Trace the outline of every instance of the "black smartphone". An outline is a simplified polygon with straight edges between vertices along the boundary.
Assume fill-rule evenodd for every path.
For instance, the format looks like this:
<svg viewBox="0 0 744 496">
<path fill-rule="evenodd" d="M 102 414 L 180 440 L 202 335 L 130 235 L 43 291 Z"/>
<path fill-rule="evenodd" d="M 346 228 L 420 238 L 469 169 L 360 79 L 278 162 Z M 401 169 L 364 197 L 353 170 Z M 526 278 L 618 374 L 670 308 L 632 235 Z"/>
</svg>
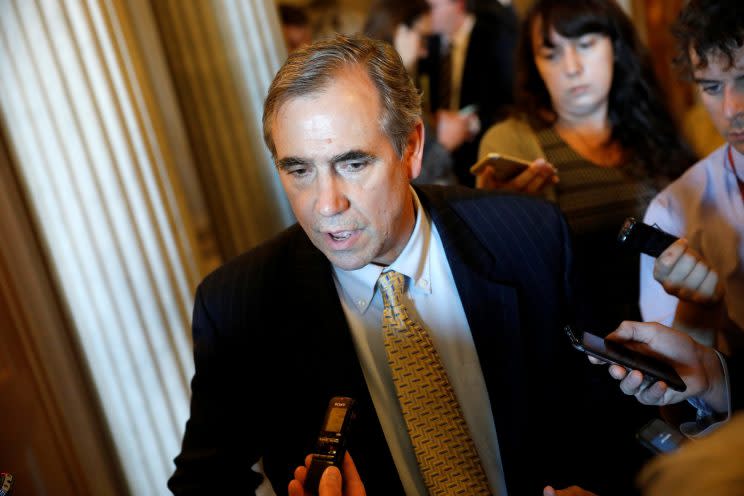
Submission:
<svg viewBox="0 0 744 496">
<path fill-rule="evenodd" d="M 636 437 L 641 444 L 655 454 L 668 453 L 676 450 L 685 442 L 686 438 L 681 434 L 679 430 L 660 419 L 657 418 L 650 421 L 646 424 L 636 433 Z"/>
<path fill-rule="evenodd" d="M 312 452 L 312 458 L 306 477 L 304 485 L 305 490 L 317 496 L 320 479 L 325 469 L 331 465 L 335 466 L 341 470 L 346 450 L 351 423 L 354 415 L 354 400 L 349 397 L 333 397 L 329 403 L 321 429 Z"/>
<path fill-rule="evenodd" d="M 686 385 L 672 367 L 658 359 L 631 349 L 619 343 L 607 340 L 588 332 L 584 332 L 577 336 L 570 327 L 566 325 L 564 329 L 574 347 L 588 355 L 610 363 L 622 366 L 629 370 L 638 370 L 642 372 L 645 380 L 652 383 L 662 380 L 671 388 L 680 391 L 686 391 Z"/>
<path fill-rule="evenodd" d="M 639 221 L 632 217 L 628 217 L 623 224 L 618 235 L 617 241 L 622 246 L 632 251 L 644 253 L 655 258 L 659 256 L 665 249 L 679 239 L 676 236 L 669 234 L 655 226 L 652 226 Z"/>
</svg>

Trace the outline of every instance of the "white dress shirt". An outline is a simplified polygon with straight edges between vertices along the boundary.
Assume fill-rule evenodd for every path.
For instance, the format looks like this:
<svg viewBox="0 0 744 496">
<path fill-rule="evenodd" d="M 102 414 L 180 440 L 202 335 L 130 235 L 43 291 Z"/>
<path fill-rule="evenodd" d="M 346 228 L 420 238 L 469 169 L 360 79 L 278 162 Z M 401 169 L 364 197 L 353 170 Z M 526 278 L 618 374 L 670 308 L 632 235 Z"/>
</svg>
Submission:
<svg viewBox="0 0 744 496">
<path fill-rule="evenodd" d="M 428 330 L 446 369 L 478 451 L 493 494 L 506 495 L 506 491 L 496 432 L 488 393 L 467 319 L 438 233 L 414 192 L 416 211 L 416 222 L 410 239 L 397 259 L 388 267 L 371 264 L 357 270 L 348 272 L 334 267 L 334 279 L 362 368 L 375 408 L 406 494 L 410 496 L 427 494 L 397 397 L 383 342 L 382 327 L 383 302 L 375 283 L 384 270 L 393 270 L 406 275 L 405 304 L 413 318 Z"/>
<path fill-rule="evenodd" d="M 687 238 L 691 247 L 698 251 L 709 266 L 718 273 L 725 288 L 725 305 L 730 319 L 740 328 L 744 329 L 744 205 L 735 174 L 728 162 L 728 145 L 724 145 L 692 167 L 657 196 L 648 207 L 644 221 L 676 236 Z M 653 276 L 654 258 L 642 254 L 640 276 L 640 307 L 644 321 L 655 321 L 671 326 L 677 306 L 678 298 L 668 295 Z M 744 156 L 732 148 L 736 173 L 744 180 Z"/>
</svg>

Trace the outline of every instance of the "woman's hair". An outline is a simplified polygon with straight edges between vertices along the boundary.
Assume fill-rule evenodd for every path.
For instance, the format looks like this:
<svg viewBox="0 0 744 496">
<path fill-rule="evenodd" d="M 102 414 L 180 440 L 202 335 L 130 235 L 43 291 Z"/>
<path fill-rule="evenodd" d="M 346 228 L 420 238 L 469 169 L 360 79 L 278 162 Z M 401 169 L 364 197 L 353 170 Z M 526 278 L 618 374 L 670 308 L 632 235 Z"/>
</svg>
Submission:
<svg viewBox="0 0 744 496">
<path fill-rule="evenodd" d="M 394 39 L 395 31 L 399 25 L 403 24 L 410 28 L 421 16 L 430 12 L 431 8 L 426 0 L 375 0 L 370 8 L 368 16 L 363 29 L 363 33 L 370 38 L 381 40 L 392 44 Z"/>
<path fill-rule="evenodd" d="M 639 39 L 630 19 L 613 0 L 537 0 L 527 14 L 522 26 L 516 63 L 515 102 L 517 111 L 527 116 L 531 124 L 539 128 L 552 125 L 557 118 L 546 86 L 539 73 L 535 63 L 535 49 L 532 38 L 534 23 L 541 21 L 543 44 L 551 47 L 550 36 L 551 29 L 564 37 L 575 38 L 591 33 L 601 33 L 611 40 L 614 55 L 613 78 L 608 98 L 608 116 L 612 129 L 611 138 L 643 163 L 647 174 L 652 177 L 676 178 L 693 162 L 692 154 L 682 141 L 671 116 L 663 100 L 648 52 Z"/>
</svg>

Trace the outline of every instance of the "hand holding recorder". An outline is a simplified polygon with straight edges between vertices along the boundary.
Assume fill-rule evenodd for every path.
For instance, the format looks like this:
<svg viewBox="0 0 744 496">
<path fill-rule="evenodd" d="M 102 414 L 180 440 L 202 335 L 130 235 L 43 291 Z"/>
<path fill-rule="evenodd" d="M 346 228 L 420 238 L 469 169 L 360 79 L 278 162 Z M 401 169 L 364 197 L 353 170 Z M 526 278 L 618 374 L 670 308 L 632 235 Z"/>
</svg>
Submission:
<svg viewBox="0 0 744 496">
<path fill-rule="evenodd" d="M 622 226 L 618 238 L 619 244 L 633 251 L 643 253 L 656 258 L 654 265 L 654 277 L 664 288 L 667 293 L 682 300 L 700 304 L 712 304 L 720 300 L 723 294 L 723 287 L 716 272 L 707 265 L 699 254 L 689 246 L 687 240 L 678 238 L 656 227 L 645 224 L 629 217 Z"/>
<path fill-rule="evenodd" d="M 514 157 L 496 153 L 490 153 L 470 168 L 471 174 L 476 175 L 476 187 L 483 189 L 495 189 L 528 193 L 538 193 L 549 184 L 554 184 L 558 182 L 557 171 L 553 165 L 541 158 L 535 160 L 531 162 Z"/>
<path fill-rule="evenodd" d="M 341 472 L 336 466 L 329 467 L 324 470 L 320 479 L 317 493 L 313 493 L 304 489 L 304 485 L 307 477 L 307 471 L 311 464 L 312 455 L 307 456 L 305 462 L 305 466 L 300 466 L 295 470 L 294 475 L 295 479 L 289 483 L 288 490 L 289 496 L 309 496 L 313 494 L 320 496 L 366 496 L 365 489 L 351 456 L 347 452 L 343 461 L 343 464 Z"/>
</svg>

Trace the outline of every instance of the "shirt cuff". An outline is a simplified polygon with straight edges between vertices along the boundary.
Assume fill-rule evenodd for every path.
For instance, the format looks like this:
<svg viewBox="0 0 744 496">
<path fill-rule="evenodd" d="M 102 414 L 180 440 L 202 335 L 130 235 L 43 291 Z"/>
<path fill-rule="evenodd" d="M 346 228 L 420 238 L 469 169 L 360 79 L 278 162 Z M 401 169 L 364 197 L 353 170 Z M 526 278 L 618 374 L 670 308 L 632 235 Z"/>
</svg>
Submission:
<svg viewBox="0 0 744 496">
<path fill-rule="evenodd" d="M 729 376 L 727 365 L 725 360 L 720 352 L 714 350 L 719 359 L 723 370 L 725 386 L 726 403 L 727 407 L 726 412 L 720 413 L 716 412 L 703 400 L 697 397 L 692 397 L 687 399 L 688 403 L 696 409 L 697 413 L 695 422 L 685 422 L 680 425 L 680 431 L 689 438 L 693 439 L 706 436 L 716 430 L 730 420 L 732 411 Z"/>
</svg>

